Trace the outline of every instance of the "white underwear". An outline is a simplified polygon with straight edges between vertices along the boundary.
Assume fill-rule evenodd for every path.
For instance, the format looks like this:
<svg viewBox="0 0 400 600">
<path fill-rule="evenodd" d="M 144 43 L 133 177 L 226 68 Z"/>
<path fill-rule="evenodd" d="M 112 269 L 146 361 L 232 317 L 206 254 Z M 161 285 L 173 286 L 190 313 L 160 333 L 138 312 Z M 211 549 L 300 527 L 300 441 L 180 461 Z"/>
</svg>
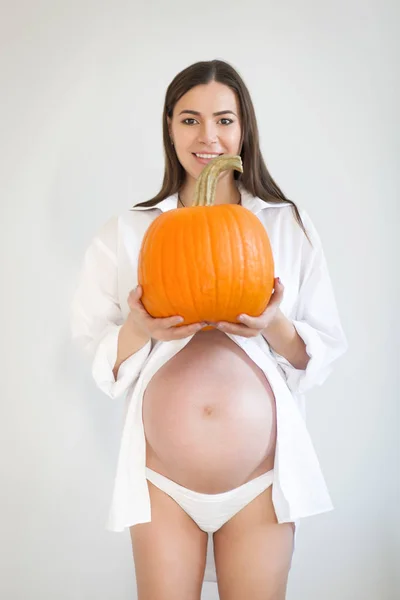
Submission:
<svg viewBox="0 0 400 600">
<path fill-rule="evenodd" d="M 146 466 L 146 477 L 157 487 L 174 499 L 177 503 L 195 522 L 202 531 L 209 533 L 213 533 L 219 529 L 237 513 L 273 483 L 273 469 L 252 480 L 238 487 L 228 491 L 216 494 L 206 494 L 193 491 L 182 486 Z"/>
</svg>

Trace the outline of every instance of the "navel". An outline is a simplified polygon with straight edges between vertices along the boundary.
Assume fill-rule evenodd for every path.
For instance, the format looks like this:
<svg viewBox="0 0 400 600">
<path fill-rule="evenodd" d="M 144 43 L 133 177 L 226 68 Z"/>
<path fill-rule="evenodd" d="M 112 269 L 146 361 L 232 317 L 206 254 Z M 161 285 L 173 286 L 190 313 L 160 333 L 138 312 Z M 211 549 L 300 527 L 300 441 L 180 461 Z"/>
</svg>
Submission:
<svg viewBox="0 0 400 600">
<path fill-rule="evenodd" d="M 204 405 L 204 414 L 207 416 L 209 416 L 213 414 L 214 412 L 214 406 L 210 405 L 206 405 L 205 407 Z"/>
</svg>

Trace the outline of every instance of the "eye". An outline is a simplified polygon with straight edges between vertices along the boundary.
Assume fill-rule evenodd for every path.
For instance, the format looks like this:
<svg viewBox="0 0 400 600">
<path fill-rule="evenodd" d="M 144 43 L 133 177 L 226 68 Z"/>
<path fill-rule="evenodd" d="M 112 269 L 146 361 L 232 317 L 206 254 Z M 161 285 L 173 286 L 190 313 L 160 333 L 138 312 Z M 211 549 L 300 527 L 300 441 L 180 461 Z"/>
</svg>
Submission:
<svg viewBox="0 0 400 600">
<path fill-rule="evenodd" d="M 187 118 L 183 120 L 182 123 L 186 125 L 190 125 L 194 124 L 191 122 L 197 122 L 196 119 L 191 118 Z M 223 118 L 219 120 L 221 121 L 220 122 L 224 121 L 226 122 L 222 124 L 225 126 L 229 125 L 235 122 L 231 119 L 227 118 Z M 192 123 L 189 123 L 190 122 Z"/>
</svg>

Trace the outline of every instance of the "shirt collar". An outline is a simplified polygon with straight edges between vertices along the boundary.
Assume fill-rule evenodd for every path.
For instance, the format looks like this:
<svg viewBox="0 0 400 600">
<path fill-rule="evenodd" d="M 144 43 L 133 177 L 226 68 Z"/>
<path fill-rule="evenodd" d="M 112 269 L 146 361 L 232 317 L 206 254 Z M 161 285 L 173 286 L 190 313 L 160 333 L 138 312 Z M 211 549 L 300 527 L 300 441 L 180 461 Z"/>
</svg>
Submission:
<svg viewBox="0 0 400 600">
<path fill-rule="evenodd" d="M 248 209 L 255 214 L 266 208 L 270 207 L 272 208 L 290 205 L 290 203 L 286 201 L 272 202 L 265 201 L 258 197 L 254 196 L 247 191 L 239 181 L 238 188 L 241 195 L 241 205 Z M 151 207 L 135 206 L 131 207 L 131 210 L 141 210 L 158 209 L 164 212 L 177 208 L 178 202 L 178 193 L 176 192 L 163 200 L 156 205 Z"/>
</svg>

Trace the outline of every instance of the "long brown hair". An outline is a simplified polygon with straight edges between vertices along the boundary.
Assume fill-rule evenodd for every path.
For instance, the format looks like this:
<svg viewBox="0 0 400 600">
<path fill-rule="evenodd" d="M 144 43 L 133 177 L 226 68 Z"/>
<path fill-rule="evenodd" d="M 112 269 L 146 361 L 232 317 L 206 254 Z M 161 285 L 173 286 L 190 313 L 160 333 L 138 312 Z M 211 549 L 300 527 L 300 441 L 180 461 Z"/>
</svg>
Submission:
<svg viewBox="0 0 400 600">
<path fill-rule="evenodd" d="M 241 155 L 243 166 L 243 173 L 234 170 L 234 178 L 239 181 L 250 194 L 270 203 L 286 201 L 291 204 L 297 221 L 309 240 L 297 207 L 293 201 L 287 198 L 275 182 L 269 172 L 264 161 L 260 148 L 258 127 L 253 104 L 248 89 L 238 72 L 229 63 L 219 60 L 197 62 L 178 73 L 167 88 L 162 118 L 164 152 L 165 156 L 165 166 L 163 184 L 157 195 L 149 200 L 135 205 L 139 207 L 152 207 L 171 195 L 179 192 L 185 180 L 186 173 L 179 161 L 174 148 L 171 143 L 168 126 L 167 117 L 172 118 L 174 108 L 179 99 L 193 87 L 214 81 L 224 84 L 229 87 L 236 93 L 239 103 L 242 122 Z"/>
</svg>

